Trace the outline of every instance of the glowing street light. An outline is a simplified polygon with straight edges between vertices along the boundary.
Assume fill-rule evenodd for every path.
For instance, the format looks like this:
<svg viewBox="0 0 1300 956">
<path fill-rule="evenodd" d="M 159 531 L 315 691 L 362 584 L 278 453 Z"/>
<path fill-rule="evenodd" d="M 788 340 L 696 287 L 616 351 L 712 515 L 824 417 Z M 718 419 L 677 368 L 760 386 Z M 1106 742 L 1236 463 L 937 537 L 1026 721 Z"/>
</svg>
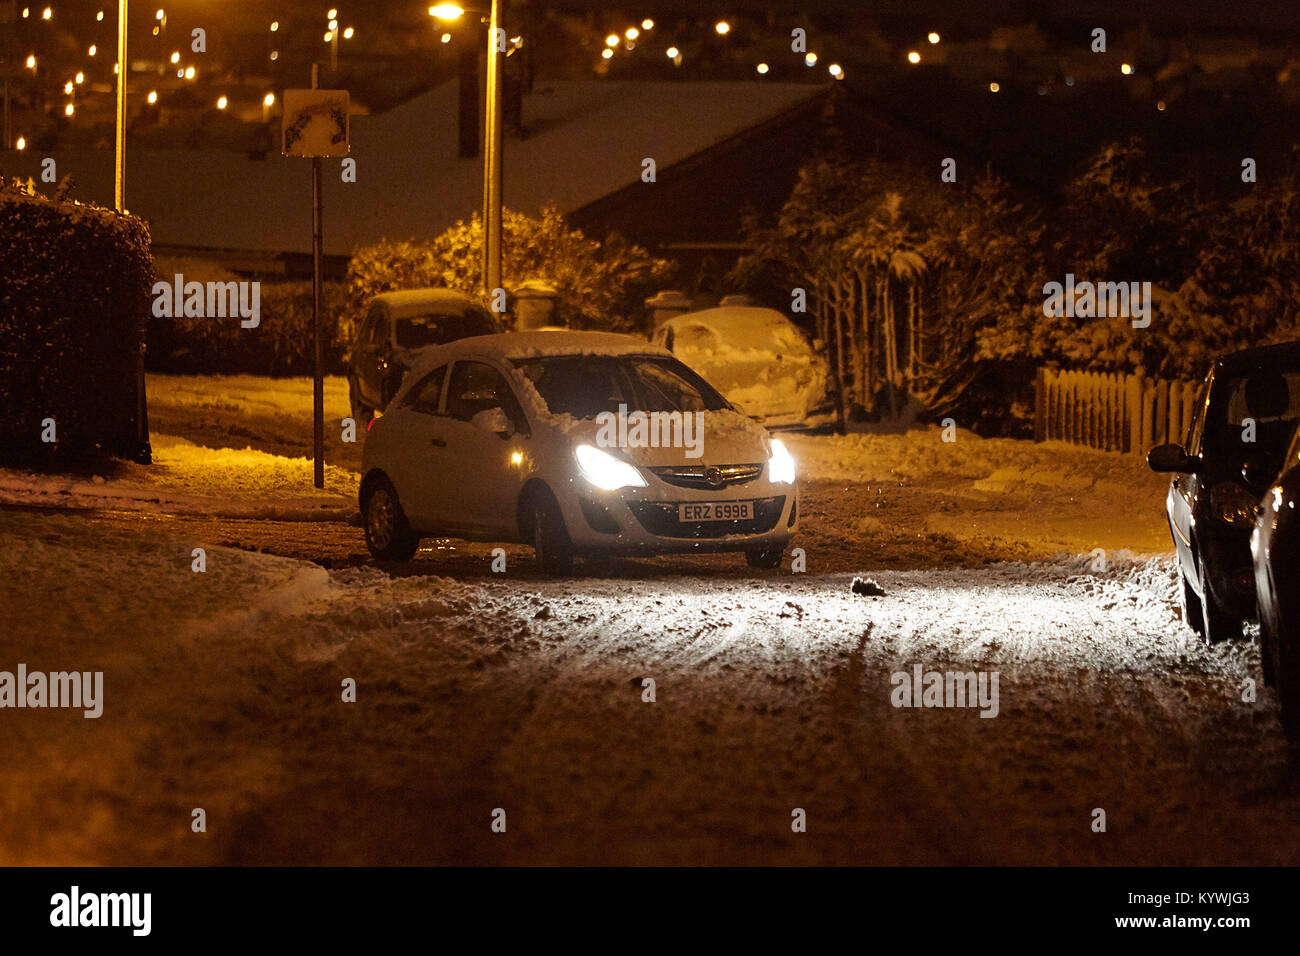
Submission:
<svg viewBox="0 0 1300 956">
<path fill-rule="evenodd" d="M 65 107 L 64 111 L 66 116 L 71 117 L 75 114 L 75 109 L 74 104 L 68 103 Z"/>
<path fill-rule="evenodd" d="M 84 73 L 79 71 L 75 76 L 75 83 L 79 85 L 83 84 L 85 79 Z"/>
<path fill-rule="evenodd" d="M 450 33 L 443 33 L 440 38 L 441 42 L 445 44 L 450 42 L 452 38 Z"/>
<path fill-rule="evenodd" d="M 29 55 L 26 59 L 25 64 L 26 68 L 36 71 L 37 66 L 37 58 L 33 55 Z"/>
<path fill-rule="evenodd" d="M 1123 63 L 1120 68 L 1123 75 L 1129 75 L 1134 71 L 1131 65 L 1127 63 Z"/>
<path fill-rule="evenodd" d="M 16 149 L 20 151 L 25 150 L 26 146 L 26 142 L 25 137 L 20 135 L 17 139 L 15 145 Z"/>
<path fill-rule="evenodd" d="M 990 92 L 995 93 L 1000 92 L 1000 84 L 995 81 L 989 84 L 989 88 Z"/>
<path fill-rule="evenodd" d="M 92 44 L 88 49 L 88 56 L 94 57 L 97 53 L 97 46 Z"/>
<path fill-rule="evenodd" d="M 635 40 L 640 35 L 640 31 L 635 27 L 630 27 L 625 32 L 625 37 L 629 40 Z"/>
<path fill-rule="evenodd" d="M 465 12 L 463 8 L 454 3 L 442 3 L 429 7 L 428 12 L 431 17 L 442 20 L 455 20 L 460 18 Z"/>
<path fill-rule="evenodd" d="M 914 65 L 921 63 L 921 56 L 918 51 L 913 50 L 908 53 L 907 58 L 910 63 Z"/>
<path fill-rule="evenodd" d="M 756 71 L 761 75 L 769 73 L 769 68 L 768 63 L 762 62 L 756 65 Z"/>
<path fill-rule="evenodd" d="M 63 90 L 65 95 L 70 95 L 73 91 L 74 82 L 70 80 L 65 83 L 64 90 Z"/>
<path fill-rule="evenodd" d="M 601 55 L 603 59 L 610 60 L 613 56 L 613 51 L 611 47 L 607 47 L 602 50 Z"/>
<path fill-rule="evenodd" d="M 51 20 L 53 11 L 50 7 L 45 7 L 42 13 L 42 18 L 47 21 Z"/>
<path fill-rule="evenodd" d="M 718 21 L 715 25 L 715 31 L 720 35 L 726 35 L 730 30 L 730 24 L 726 21 Z"/>
<path fill-rule="evenodd" d="M 828 73 L 836 79 L 843 79 L 843 71 L 840 65 L 836 63 L 831 63 L 828 68 Z"/>
<path fill-rule="evenodd" d="M 170 61 L 173 65 L 179 63 L 180 57 L 179 51 L 174 51 L 170 57 Z"/>
<path fill-rule="evenodd" d="M 184 74 L 185 79 L 189 80 L 193 80 L 196 75 L 196 71 L 195 67 L 191 66 L 185 69 Z"/>
<path fill-rule="evenodd" d="M 818 60 L 817 54 L 814 52 L 808 52 L 805 56 L 804 60 L 806 67 L 811 67 L 815 66 Z"/>
<path fill-rule="evenodd" d="M 665 51 L 667 57 L 671 59 L 676 59 L 680 55 L 678 50 L 675 46 L 671 46 Z"/>
<path fill-rule="evenodd" d="M 344 39 L 351 39 L 354 35 L 354 28 L 350 26 L 344 29 L 343 34 Z"/>
<path fill-rule="evenodd" d="M 151 105 L 156 104 L 158 99 L 158 94 L 156 90 L 151 90 L 147 96 L 147 102 Z"/>
<path fill-rule="evenodd" d="M 935 32 L 930 32 L 927 37 L 929 44 L 938 44 L 941 38 L 939 33 Z"/>
<path fill-rule="evenodd" d="M 331 8 L 327 14 L 327 19 L 330 20 L 337 18 L 338 12 L 336 8 Z"/>
<path fill-rule="evenodd" d="M 652 30 L 655 26 L 653 19 L 647 18 L 641 22 L 641 28 L 646 31 Z"/>
<path fill-rule="evenodd" d="M 216 105 L 217 109 L 221 110 L 225 110 L 228 105 L 228 99 L 224 94 L 218 98 Z"/>
<path fill-rule="evenodd" d="M 608 47 L 614 47 L 618 45 L 620 41 L 617 34 L 611 33 L 606 37 L 605 42 Z"/>
<path fill-rule="evenodd" d="M 277 32 L 280 26 L 278 21 L 273 21 L 270 25 L 270 32 Z"/>
</svg>

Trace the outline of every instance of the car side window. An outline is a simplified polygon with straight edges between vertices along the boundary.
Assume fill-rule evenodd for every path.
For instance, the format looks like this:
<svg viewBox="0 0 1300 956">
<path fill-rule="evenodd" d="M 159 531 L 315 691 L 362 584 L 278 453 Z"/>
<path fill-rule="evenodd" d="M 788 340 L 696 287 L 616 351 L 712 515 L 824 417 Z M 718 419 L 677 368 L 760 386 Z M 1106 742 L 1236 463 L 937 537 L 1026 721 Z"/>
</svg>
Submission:
<svg viewBox="0 0 1300 956">
<path fill-rule="evenodd" d="M 448 367 L 444 364 L 428 374 L 407 393 L 404 405 L 416 411 L 428 414 L 438 414 L 441 395 Z"/>
<path fill-rule="evenodd" d="M 521 409 L 504 375 L 491 365 L 476 361 L 460 361 L 453 366 L 447 393 L 446 410 L 449 416 L 468 423 L 476 414 L 489 409 L 499 407 L 503 409 L 517 431 L 526 432 L 526 426 Z"/>
<path fill-rule="evenodd" d="M 1189 424 L 1185 447 L 1187 454 L 1194 457 L 1200 454 L 1207 410 L 1209 388 L 1213 380 L 1212 375 L 1203 384 L 1198 394 L 1194 407 L 1192 418 Z"/>
</svg>

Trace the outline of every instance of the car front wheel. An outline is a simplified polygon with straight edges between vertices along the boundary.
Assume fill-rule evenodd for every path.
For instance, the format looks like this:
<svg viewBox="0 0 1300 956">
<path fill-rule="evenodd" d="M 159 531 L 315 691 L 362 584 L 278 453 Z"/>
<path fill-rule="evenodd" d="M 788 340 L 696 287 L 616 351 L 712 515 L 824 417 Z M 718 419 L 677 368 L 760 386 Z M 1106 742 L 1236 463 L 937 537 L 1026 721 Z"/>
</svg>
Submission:
<svg viewBox="0 0 1300 956">
<path fill-rule="evenodd" d="M 1179 574 L 1182 590 L 1182 609 L 1184 622 L 1199 636 L 1204 637 L 1205 631 L 1204 617 L 1201 602 L 1188 581 L 1185 573 L 1180 569 Z"/>
<path fill-rule="evenodd" d="M 380 560 L 408 561 L 413 557 L 418 547 L 418 537 L 411 528 L 398 499 L 397 493 L 388 479 L 382 476 L 374 480 L 363 505 L 366 543 L 372 555 Z"/>
<path fill-rule="evenodd" d="M 1205 567 L 1201 567 L 1204 595 L 1201 604 L 1204 628 L 1202 633 L 1207 644 L 1214 645 L 1227 640 L 1240 640 L 1243 635 L 1242 619 L 1224 610 L 1214 596 Z"/>
<path fill-rule="evenodd" d="M 561 576 L 571 572 L 574 558 L 572 543 L 557 502 L 549 492 L 541 492 L 536 497 L 531 511 L 532 523 L 532 541 L 537 559 L 544 573 L 550 576 Z"/>
</svg>

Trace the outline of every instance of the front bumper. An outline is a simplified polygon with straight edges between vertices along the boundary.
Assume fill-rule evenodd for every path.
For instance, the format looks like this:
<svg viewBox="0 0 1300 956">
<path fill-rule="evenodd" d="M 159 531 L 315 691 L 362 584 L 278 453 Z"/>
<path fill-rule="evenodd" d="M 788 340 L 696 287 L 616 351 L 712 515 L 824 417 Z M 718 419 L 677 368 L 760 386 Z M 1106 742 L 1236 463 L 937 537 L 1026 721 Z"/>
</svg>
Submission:
<svg viewBox="0 0 1300 956">
<path fill-rule="evenodd" d="M 647 473 L 648 487 L 605 492 L 592 488 L 583 480 L 573 480 L 566 494 L 557 496 L 575 549 L 582 553 L 614 554 L 739 551 L 760 547 L 783 546 L 797 533 L 799 512 L 797 485 L 772 483 L 764 478 L 710 491 L 674 487 Z M 712 521 L 680 521 L 678 505 L 705 502 L 736 502 L 754 502 L 752 519 Z"/>
</svg>

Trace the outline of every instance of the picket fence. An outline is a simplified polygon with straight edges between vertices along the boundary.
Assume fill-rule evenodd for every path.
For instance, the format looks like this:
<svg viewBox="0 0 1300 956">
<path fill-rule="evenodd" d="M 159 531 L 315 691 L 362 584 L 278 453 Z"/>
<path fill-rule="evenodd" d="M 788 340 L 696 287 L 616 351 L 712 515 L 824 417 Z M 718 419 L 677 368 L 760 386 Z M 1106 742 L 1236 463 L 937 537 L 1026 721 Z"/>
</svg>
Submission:
<svg viewBox="0 0 1300 956">
<path fill-rule="evenodd" d="M 1183 443 L 1200 383 L 1180 380 L 1154 379 L 1132 374 L 1122 375 L 1039 368 L 1035 388 L 1035 441 L 1057 440 L 1102 450 L 1144 455 L 1153 446 L 1167 442 Z"/>
</svg>

